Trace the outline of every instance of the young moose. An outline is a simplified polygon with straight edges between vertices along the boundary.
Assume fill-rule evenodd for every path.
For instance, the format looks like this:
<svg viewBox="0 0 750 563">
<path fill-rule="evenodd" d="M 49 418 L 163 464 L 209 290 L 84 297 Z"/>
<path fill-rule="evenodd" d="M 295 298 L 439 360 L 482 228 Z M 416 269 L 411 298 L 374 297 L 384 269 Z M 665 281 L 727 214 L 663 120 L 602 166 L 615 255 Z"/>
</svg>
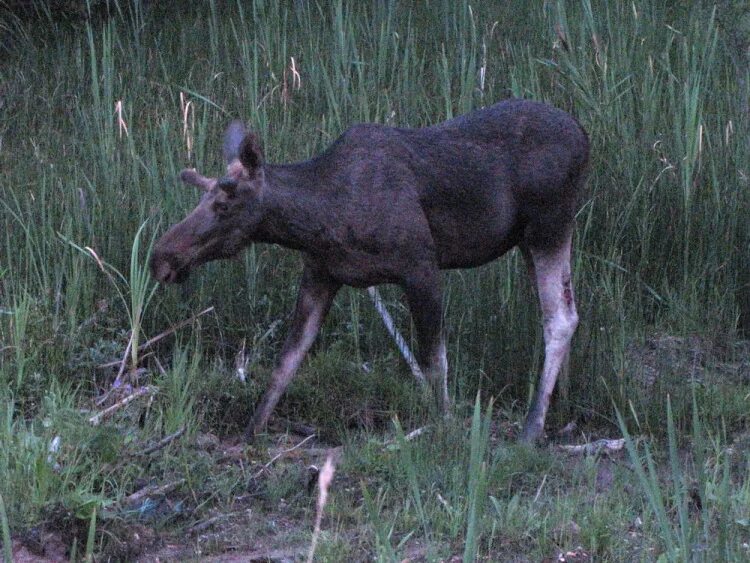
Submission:
<svg viewBox="0 0 750 563">
<path fill-rule="evenodd" d="M 365 124 L 352 126 L 321 155 L 301 163 L 278 165 L 265 163 L 256 137 L 236 121 L 228 128 L 223 146 L 228 169 L 222 178 L 206 178 L 194 170 L 183 170 L 180 179 L 205 191 L 197 208 L 156 242 L 150 267 L 155 278 L 166 283 L 183 281 L 193 267 L 210 260 L 232 257 L 252 242 L 274 243 L 302 252 L 304 268 L 291 326 L 270 385 L 247 430 L 247 440 L 266 423 L 316 337 L 336 293 L 343 283 L 357 288 L 392 282 L 403 286 L 417 331 L 420 364 L 444 411 L 449 408 L 446 349 L 441 327 L 442 311 L 441 269 L 476 267 L 493 260 L 518 245 L 537 288 L 543 314 L 545 360 L 536 396 L 520 438 L 530 443 L 541 437 L 550 397 L 578 321 L 571 279 L 570 256 L 577 194 L 583 184 L 589 153 L 588 137 L 579 124 L 565 112 L 536 102 L 511 99 L 431 127 L 411 129 Z"/>
</svg>

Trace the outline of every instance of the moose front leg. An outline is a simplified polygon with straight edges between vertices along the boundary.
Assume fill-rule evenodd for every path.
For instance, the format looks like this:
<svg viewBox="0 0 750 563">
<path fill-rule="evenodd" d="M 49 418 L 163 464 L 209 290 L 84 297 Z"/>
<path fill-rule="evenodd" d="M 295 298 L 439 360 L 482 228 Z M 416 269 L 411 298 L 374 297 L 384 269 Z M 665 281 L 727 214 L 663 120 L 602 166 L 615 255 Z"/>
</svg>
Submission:
<svg viewBox="0 0 750 563">
<path fill-rule="evenodd" d="M 323 274 L 319 273 L 307 266 L 303 272 L 292 322 L 277 365 L 272 374 L 271 382 L 245 433 L 246 442 L 251 442 L 256 431 L 266 426 L 268 420 L 280 398 L 292 380 L 305 355 L 313 343 L 316 337 L 340 285 Z"/>
<path fill-rule="evenodd" d="M 431 389 L 434 398 L 440 411 L 444 414 L 448 414 L 450 407 L 447 384 L 447 376 L 448 368 L 445 341 L 442 329 L 442 295 L 440 275 L 439 270 L 431 268 L 410 277 L 404 285 L 409 306 L 416 328 L 418 340 L 418 354 L 419 362 Z"/>
</svg>

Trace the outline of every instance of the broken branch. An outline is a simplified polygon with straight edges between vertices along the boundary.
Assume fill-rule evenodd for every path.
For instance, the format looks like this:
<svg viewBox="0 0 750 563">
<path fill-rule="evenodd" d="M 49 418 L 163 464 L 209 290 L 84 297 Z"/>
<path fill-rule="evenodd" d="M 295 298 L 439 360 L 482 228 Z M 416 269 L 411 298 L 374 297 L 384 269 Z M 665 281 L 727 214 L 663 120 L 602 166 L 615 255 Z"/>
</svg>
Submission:
<svg viewBox="0 0 750 563">
<path fill-rule="evenodd" d="M 213 311 L 215 307 L 212 306 L 174 325 L 165 331 L 147 341 L 138 347 L 138 351 L 139 353 L 157 342 L 196 320 L 198 318 L 208 313 Z M 98 365 L 97 367 L 102 369 L 112 367 L 119 364 L 121 361 L 114 361 Z M 129 342 L 123 362 L 124 365 L 131 343 Z M 123 370 L 121 367 L 121 373 Z"/>
<path fill-rule="evenodd" d="M 587 455 L 597 454 L 603 451 L 619 451 L 625 446 L 625 441 L 622 437 L 621 439 L 601 439 L 590 443 L 578 445 L 560 445 L 559 448 L 570 453 L 583 453 Z"/>
<path fill-rule="evenodd" d="M 151 386 L 145 386 L 135 390 L 133 393 L 125 397 L 116 403 L 97 414 L 89 418 L 89 422 L 93 425 L 98 425 L 102 419 L 108 416 L 120 408 L 126 405 L 139 397 L 152 394 L 156 392 L 158 388 Z"/>
<path fill-rule="evenodd" d="M 157 451 L 161 450 L 173 441 L 182 436 L 186 432 L 186 428 L 187 427 L 183 426 L 175 432 L 165 437 L 159 441 L 155 444 L 143 450 L 139 455 L 143 456 L 148 455 Z"/>
<path fill-rule="evenodd" d="M 316 436 L 316 434 L 312 434 L 304 439 L 296 445 L 288 449 L 282 451 L 274 457 L 258 471 L 254 474 L 253 478 L 257 478 L 276 461 L 286 454 L 291 452 L 300 447 L 305 443 Z"/>
<path fill-rule="evenodd" d="M 163 495 L 175 489 L 185 483 L 186 479 L 183 478 L 176 481 L 159 486 L 153 485 L 147 486 L 124 498 L 124 502 L 128 504 L 133 504 L 148 496 L 156 496 Z"/>
</svg>

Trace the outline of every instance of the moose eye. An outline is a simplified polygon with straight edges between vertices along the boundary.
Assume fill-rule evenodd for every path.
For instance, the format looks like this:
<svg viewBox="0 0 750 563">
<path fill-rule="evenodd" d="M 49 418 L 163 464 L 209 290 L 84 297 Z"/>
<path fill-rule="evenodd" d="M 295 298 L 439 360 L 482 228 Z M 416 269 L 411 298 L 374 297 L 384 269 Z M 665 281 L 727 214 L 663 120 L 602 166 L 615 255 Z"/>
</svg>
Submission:
<svg viewBox="0 0 750 563">
<path fill-rule="evenodd" d="M 218 201 L 219 202 L 214 202 L 213 207 L 215 212 L 219 214 L 223 214 L 227 212 L 229 207 L 227 203 Z"/>
</svg>

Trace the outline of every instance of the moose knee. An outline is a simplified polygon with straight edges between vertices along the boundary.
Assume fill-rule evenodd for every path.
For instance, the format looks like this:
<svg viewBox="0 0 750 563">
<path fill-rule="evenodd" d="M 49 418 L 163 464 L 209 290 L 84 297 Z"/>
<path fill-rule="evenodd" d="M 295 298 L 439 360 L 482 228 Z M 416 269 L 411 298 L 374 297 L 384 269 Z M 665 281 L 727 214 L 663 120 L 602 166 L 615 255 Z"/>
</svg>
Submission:
<svg viewBox="0 0 750 563">
<path fill-rule="evenodd" d="M 549 319 L 545 319 L 544 326 L 545 341 L 548 346 L 555 344 L 565 346 L 569 343 L 578 325 L 578 316 L 576 310 L 570 310 L 565 312 L 560 311 Z"/>
</svg>

